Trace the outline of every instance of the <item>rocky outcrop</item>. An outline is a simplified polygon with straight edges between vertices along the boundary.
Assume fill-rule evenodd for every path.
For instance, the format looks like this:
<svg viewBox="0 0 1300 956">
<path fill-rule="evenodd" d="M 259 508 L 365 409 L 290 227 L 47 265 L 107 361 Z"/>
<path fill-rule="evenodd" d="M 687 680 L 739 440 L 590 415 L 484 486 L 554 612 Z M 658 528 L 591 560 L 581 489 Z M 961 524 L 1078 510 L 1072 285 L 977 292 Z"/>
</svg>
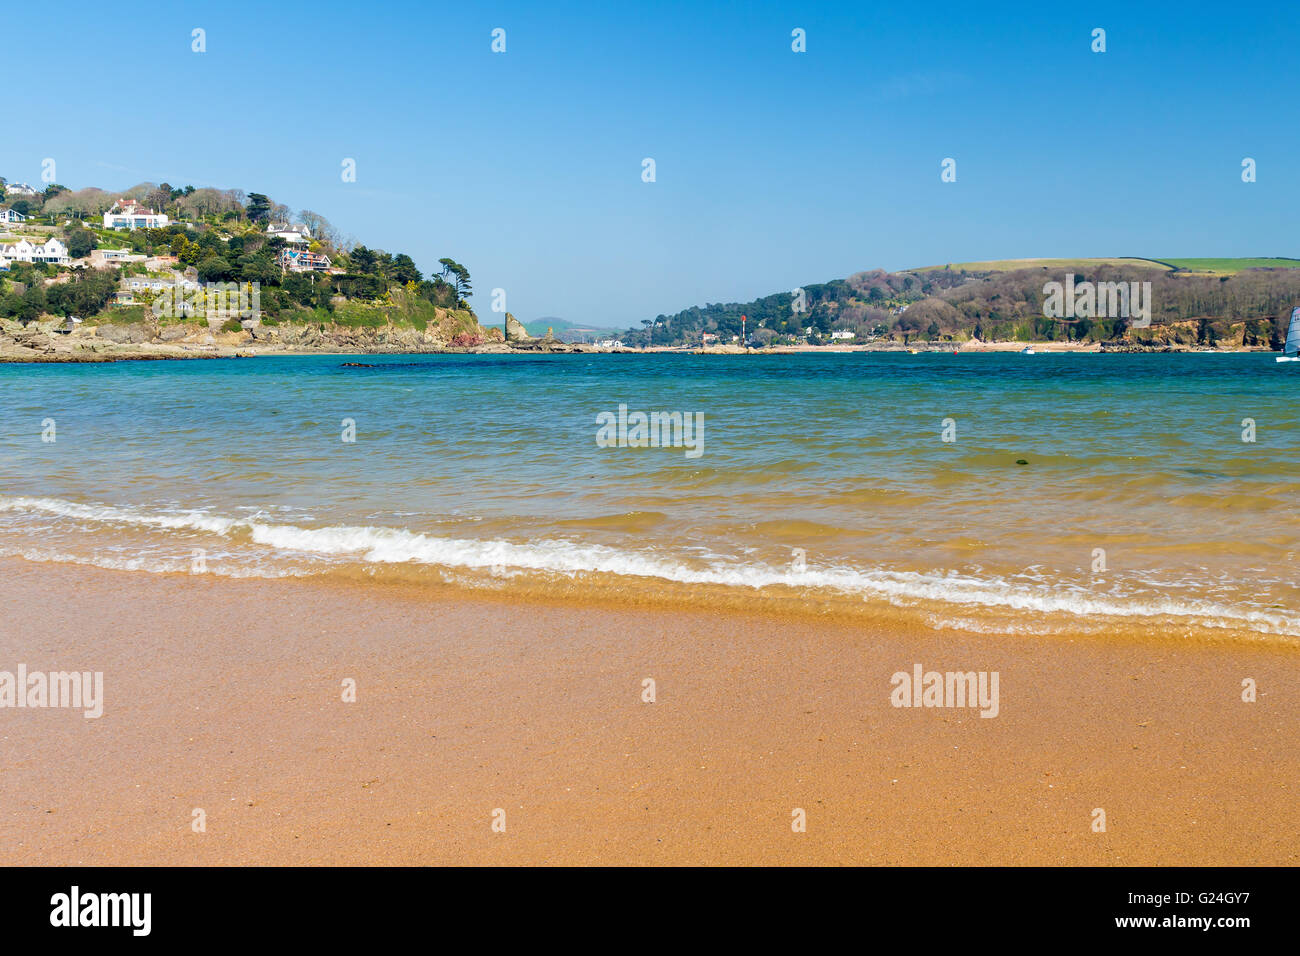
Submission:
<svg viewBox="0 0 1300 956">
<path fill-rule="evenodd" d="M 95 328 L 95 335 L 99 338 L 115 344 L 142 344 L 150 342 L 154 339 L 154 329 L 143 323 L 132 323 L 121 325 L 105 324 Z"/>
<path fill-rule="evenodd" d="M 505 320 L 505 340 L 509 343 L 527 343 L 535 341 L 527 332 L 524 326 L 511 314 L 507 312 Z"/>
<path fill-rule="evenodd" d="M 159 327 L 151 321 L 92 324 L 93 319 L 66 335 L 53 330 L 60 323 L 53 316 L 24 328 L 16 322 L 0 321 L 0 361 L 78 361 L 91 362 L 159 358 L 211 358 L 261 354 L 327 352 L 388 354 L 457 351 L 492 352 L 569 352 L 594 351 L 592 347 L 562 343 L 550 334 L 542 338 L 531 338 L 513 316 L 507 316 L 507 329 L 513 329 L 516 339 L 506 342 L 499 328 L 488 330 L 478 325 L 472 314 L 440 313 L 438 322 L 429 322 L 424 329 L 404 324 L 355 326 L 299 322 L 263 323 L 258 329 L 212 331 L 202 319 Z"/>
</svg>

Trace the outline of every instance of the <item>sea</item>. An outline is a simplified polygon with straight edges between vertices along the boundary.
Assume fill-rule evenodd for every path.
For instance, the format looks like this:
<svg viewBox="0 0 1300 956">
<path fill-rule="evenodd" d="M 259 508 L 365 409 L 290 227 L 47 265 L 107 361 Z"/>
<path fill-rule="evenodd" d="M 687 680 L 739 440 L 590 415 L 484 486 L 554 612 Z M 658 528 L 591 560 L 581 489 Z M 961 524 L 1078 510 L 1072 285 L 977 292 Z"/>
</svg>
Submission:
<svg viewBox="0 0 1300 956">
<path fill-rule="evenodd" d="M 369 586 L 484 590 L 500 596 L 862 616 L 863 621 L 906 619 L 931 628 L 1043 636 L 1146 632 L 1175 638 L 1300 644 L 1300 371 L 1265 354 L 930 353 L 275 356 L 217 360 L 0 365 L 0 557 L 221 578 L 311 576 Z"/>
</svg>

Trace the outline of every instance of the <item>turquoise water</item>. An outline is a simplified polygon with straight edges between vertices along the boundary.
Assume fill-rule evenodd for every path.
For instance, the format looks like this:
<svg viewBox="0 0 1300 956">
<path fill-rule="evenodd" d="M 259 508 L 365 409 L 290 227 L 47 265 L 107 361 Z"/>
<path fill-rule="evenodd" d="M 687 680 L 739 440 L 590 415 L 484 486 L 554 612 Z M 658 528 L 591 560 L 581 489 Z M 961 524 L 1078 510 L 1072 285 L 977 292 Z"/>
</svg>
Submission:
<svg viewBox="0 0 1300 956">
<path fill-rule="evenodd" d="M 1130 624 L 1224 627 L 1261 635 L 1300 636 L 1297 551 L 1300 547 L 1300 372 L 1263 354 L 1181 355 L 842 353 L 768 356 L 681 355 L 270 357 L 243 360 L 0 366 L 0 554 L 146 570 L 231 575 L 399 572 L 412 578 L 500 587 L 530 581 L 635 594 L 685 588 L 915 608 L 933 624 L 1033 630 Z M 701 442 L 691 447 L 600 447 L 598 420 L 630 412 L 680 412 L 703 425 Z M 1243 419 L 1255 420 L 1255 442 L 1243 441 Z M 346 419 L 355 422 L 355 441 L 342 441 Z"/>
</svg>

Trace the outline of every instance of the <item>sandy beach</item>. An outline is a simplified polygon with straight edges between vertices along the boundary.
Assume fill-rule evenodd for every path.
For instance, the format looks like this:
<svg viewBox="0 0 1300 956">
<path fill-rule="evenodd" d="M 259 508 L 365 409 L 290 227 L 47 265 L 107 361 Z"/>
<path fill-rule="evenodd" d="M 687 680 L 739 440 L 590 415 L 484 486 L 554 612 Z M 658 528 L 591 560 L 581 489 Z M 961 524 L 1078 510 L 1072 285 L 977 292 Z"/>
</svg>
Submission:
<svg viewBox="0 0 1300 956">
<path fill-rule="evenodd" d="M 105 712 L 96 720 L 70 710 L 0 709 L 0 844 L 7 864 L 1296 864 L 1299 860 L 1300 658 L 1286 646 L 1181 646 L 1175 641 L 1011 637 L 894 629 L 826 619 L 512 601 L 509 595 L 346 584 L 324 578 L 263 580 L 127 572 L 6 558 L 0 669 L 103 671 Z M 985 720 L 977 710 L 893 708 L 890 676 L 918 664 L 939 670 L 998 671 L 999 716 Z M 1240 700 L 1247 676 L 1259 685 L 1256 703 Z M 794 808 L 806 811 L 807 832 L 792 832 Z M 356 703 L 343 702 L 343 681 L 356 680 Z M 642 702 L 644 679 L 655 680 L 655 702 Z M 1106 832 L 1092 831 L 1096 808 L 1106 812 Z M 206 832 L 191 829 L 196 808 L 205 811 Z M 505 833 L 492 830 L 497 809 L 505 811 Z"/>
</svg>

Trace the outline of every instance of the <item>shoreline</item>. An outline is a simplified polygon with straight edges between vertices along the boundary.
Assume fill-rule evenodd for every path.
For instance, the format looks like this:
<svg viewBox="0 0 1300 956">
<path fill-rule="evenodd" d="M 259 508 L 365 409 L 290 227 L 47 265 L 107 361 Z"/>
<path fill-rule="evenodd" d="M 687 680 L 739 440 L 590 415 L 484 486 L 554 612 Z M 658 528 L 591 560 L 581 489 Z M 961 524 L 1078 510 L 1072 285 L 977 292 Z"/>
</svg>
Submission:
<svg viewBox="0 0 1300 956">
<path fill-rule="evenodd" d="M 1009 342 L 929 344 L 915 347 L 893 344 L 775 346 L 767 349 L 724 347 L 659 346 L 611 349 L 566 342 L 557 348 L 513 348 L 499 343 L 491 346 L 417 349 L 361 347 L 346 350 L 335 346 L 321 349 L 248 345 L 179 346 L 162 344 L 131 345 L 97 344 L 92 348 L 78 348 L 39 352 L 28 350 L 0 349 L 0 364 L 94 364 L 130 361 L 170 361 L 236 359 L 284 356 L 430 355 L 486 354 L 535 356 L 539 355 L 652 354 L 731 355 L 761 356 L 765 355 L 871 353 L 955 354 L 1016 353 L 1031 345 L 1037 353 L 1126 354 L 1279 354 L 1272 350 L 1252 347 L 1219 348 L 1122 345 L 1108 348 L 1100 343 L 1026 342 Z"/>
<path fill-rule="evenodd" d="M 104 671 L 104 715 L 0 708 L 6 800 L 0 826 L 10 864 L 756 864 L 1296 865 L 1300 853 L 1289 835 L 1300 829 L 1300 707 L 1286 689 L 1300 685 L 1300 656 L 1290 647 L 1181 645 L 1102 636 L 1041 638 L 804 618 L 780 614 L 527 600 L 447 588 L 433 594 L 379 583 L 148 574 L 7 558 L 0 668 Z M 890 675 L 914 666 L 1000 672 L 1000 713 L 990 720 L 969 709 L 909 709 L 890 706 Z M 1259 683 L 1256 703 L 1239 699 L 1245 676 Z M 341 680 L 357 680 L 357 703 L 341 701 Z M 790 829 L 795 807 L 807 811 L 807 833 Z M 1106 810 L 1107 832 L 1092 832 L 1093 809 Z M 507 832 L 492 832 L 493 810 L 505 810 Z M 206 812 L 206 833 L 190 828 L 195 807 Z M 656 681 L 656 701 L 642 702 L 644 679 Z"/>
</svg>

